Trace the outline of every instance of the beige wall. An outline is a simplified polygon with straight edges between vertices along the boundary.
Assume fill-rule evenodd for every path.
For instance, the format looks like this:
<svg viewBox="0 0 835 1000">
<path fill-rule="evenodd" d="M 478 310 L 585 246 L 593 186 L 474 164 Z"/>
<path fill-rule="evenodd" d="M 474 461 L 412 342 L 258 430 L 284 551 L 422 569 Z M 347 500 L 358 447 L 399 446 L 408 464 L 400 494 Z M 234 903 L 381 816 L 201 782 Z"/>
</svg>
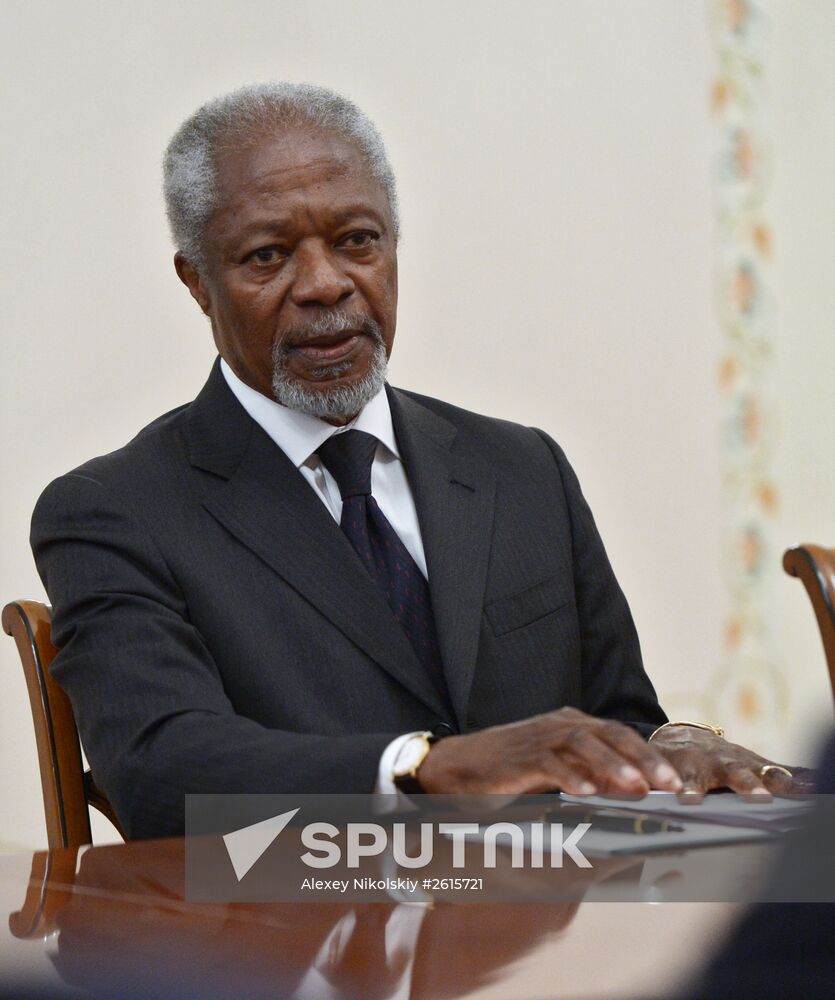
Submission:
<svg viewBox="0 0 835 1000">
<path fill-rule="evenodd" d="M 709 172 L 716 130 L 707 113 L 707 92 L 715 68 L 701 0 L 550 0 L 537 3 L 292 0 L 288 2 L 5 2 L 0 10 L 4 103 L 2 258 L 2 598 L 43 595 L 26 543 L 31 506 L 47 481 L 91 456 L 118 447 L 152 417 L 195 396 L 214 357 L 208 327 L 174 276 L 159 194 L 160 151 L 180 120 L 205 98 L 243 82 L 272 78 L 319 81 L 348 93 L 378 121 L 399 177 L 404 220 L 400 322 L 392 381 L 469 407 L 544 427 L 562 443 L 579 472 L 641 631 L 647 664 L 663 695 L 675 705 L 702 704 L 722 661 L 721 632 L 727 599 L 720 571 L 720 461 L 715 377 L 720 341 L 712 300 L 713 222 Z M 795 759 L 807 751 L 809 727 L 831 718 L 823 665 L 809 610 L 797 584 L 779 578 L 778 551 L 797 539 L 835 542 L 835 438 L 829 401 L 835 351 L 828 329 L 835 307 L 831 265 L 835 211 L 828 188 L 835 166 L 828 98 L 835 82 L 825 41 L 834 6 L 824 0 L 763 4 L 770 17 L 769 87 L 776 168 L 768 202 L 777 242 L 770 291 L 776 307 L 776 405 L 781 426 L 776 464 L 783 503 L 774 531 L 775 656 L 793 691 L 785 720 L 748 734 L 761 750 Z M 9 640 L 0 643 L 0 842 L 44 844 L 37 770 L 25 691 Z"/>
</svg>

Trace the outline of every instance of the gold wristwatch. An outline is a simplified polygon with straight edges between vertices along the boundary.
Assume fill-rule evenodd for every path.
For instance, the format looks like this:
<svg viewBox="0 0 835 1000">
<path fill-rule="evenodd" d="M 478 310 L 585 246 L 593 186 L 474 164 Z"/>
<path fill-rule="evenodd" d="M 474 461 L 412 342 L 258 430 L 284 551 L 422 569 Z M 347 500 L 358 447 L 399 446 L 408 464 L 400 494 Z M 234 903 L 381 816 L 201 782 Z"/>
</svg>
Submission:
<svg viewBox="0 0 835 1000">
<path fill-rule="evenodd" d="M 417 777 L 417 771 L 427 756 L 432 746 L 438 739 L 430 730 L 410 737 L 399 750 L 395 761 L 392 776 L 395 787 L 406 794 L 414 794 L 424 792 Z"/>
</svg>

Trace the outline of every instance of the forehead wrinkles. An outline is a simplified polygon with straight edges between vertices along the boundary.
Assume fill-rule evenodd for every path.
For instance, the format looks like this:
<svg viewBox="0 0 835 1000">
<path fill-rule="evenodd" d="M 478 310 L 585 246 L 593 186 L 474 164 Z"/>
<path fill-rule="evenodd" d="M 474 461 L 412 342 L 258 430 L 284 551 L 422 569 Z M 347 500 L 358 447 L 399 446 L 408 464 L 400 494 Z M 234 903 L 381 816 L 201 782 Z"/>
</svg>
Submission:
<svg viewBox="0 0 835 1000">
<path fill-rule="evenodd" d="M 326 132 L 300 130 L 278 135 L 265 135 L 231 145 L 229 136 L 216 152 L 216 175 L 218 187 L 218 208 L 221 212 L 231 203 L 253 196 L 286 194 L 298 189 L 307 189 L 354 174 L 359 182 L 364 179 L 368 168 L 359 150 L 342 138 Z"/>
<path fill-rule="evenodd" d="M 251 182 L 229 191 L 214 214 L 210 228 L 216 232 L 224 232 L 235 241 L 253 227 L 293 227 L 304 222 L 319 227 L 337 224 L 335 220 L 343 218 L 348 204 L 354 213 L 360 211 L 385 212 L 384 205 L 377 205 L 376 191 L 367 190 L 364 184 L 353 184 L 354 173 L 343 164 L 334 170 L 334 164 L 324 161 L 288 174 L 284 170 L 267 172 Z"/>
<path fill-rule="evenodd" d="M 250 195 L 278 195 L 291 192 L 301 187 L 306 187 L 343 177 L 348 174 L 350 168 L 347 162 L 329 157 L 319 157 L 298 163 L 278 166 L 265 164 L 257 164 L 234 179 L 222 177 L 222 191 L 226 200 L 234 201 L 239 197 L 246 197 Z"/>
</svg>

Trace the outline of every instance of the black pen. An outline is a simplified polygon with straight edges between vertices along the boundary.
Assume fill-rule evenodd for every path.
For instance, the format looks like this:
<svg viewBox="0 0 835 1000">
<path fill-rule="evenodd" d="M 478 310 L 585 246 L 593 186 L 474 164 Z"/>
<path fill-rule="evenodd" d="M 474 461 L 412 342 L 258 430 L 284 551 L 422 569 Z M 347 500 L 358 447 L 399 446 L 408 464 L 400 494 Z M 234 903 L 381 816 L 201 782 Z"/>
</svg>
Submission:
<svg viewBox="0 0 835 1000">
<path fill-rule="evenodd" d="M 577 825 L 581 823 L 589 823 L 592 829 L 634 834 L 643 834 L 677 832 L 685 832 L 684 827 L 664 819 L 658 819 L 643 813 L 628 814 L 622 813 L 615 815 L 595 812 L 581 807 L 571 806 L 562 806 L 546 812 L 543 818 L 552 821 L 564 821 L 570 825 Z"/>
</svg>

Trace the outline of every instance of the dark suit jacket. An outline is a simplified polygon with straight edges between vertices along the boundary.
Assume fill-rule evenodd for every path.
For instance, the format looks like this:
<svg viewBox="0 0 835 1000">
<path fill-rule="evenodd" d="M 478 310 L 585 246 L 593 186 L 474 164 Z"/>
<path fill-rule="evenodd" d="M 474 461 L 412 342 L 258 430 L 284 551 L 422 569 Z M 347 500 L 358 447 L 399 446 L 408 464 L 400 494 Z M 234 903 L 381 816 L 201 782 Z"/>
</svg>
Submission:
<svg viewBox="0 0 835 1000">
<path fill-rule="evenodd" d="M 397 734 L 445 725 L 455 733 L 505 723 L 566 705 L 651 728 L 665 720 L 642 666 L 634 624 L 574 475 L 559 447 L 542 432 L 475 414 L 407 392 L 388 389 L 394 427 L 415 499 L 428 565 L 432 601 L 454 716 L 449 718 L 385 602 L 332 517 L 290 461 L 240 406 L 216 365 L 197 400 L 154 421 L 123 449 L 93 460 L 50 484 L 37 504 L 32 527 L 33 552 L 54 609 L 55 676 L 70 696 L 91 767 L 131 838 L 181 833 L 184 792 L 368 792 L 374 785 L 380 754 Z"/>
</svg>

